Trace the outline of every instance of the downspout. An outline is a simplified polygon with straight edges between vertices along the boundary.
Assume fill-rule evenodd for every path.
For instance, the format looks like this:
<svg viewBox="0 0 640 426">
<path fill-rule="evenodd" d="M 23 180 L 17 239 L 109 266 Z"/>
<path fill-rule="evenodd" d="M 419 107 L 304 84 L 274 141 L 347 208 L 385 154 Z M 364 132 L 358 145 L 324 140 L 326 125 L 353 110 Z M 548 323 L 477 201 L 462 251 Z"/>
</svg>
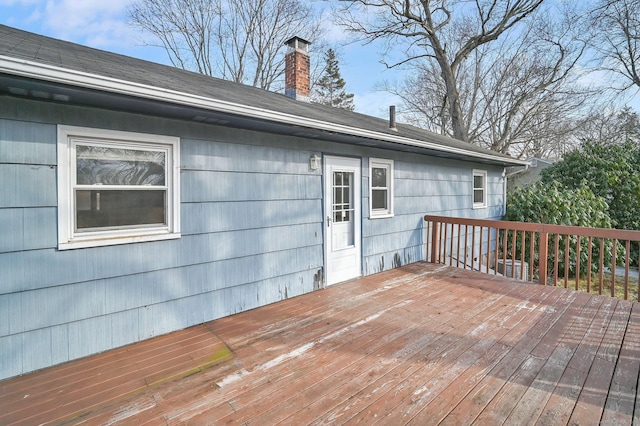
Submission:
<svg viewBox="0 0 640 426">
<path fill-rule="evenodd" d="M 506 167 L 503 171 L 503 216 L 506 215 L 507 205 L 507 186 L 508 178 L 510 177 L 524 172 L 527 171 L 530 166 L 530 164 L 526 164 L 523 169 L 517 170 L 513 172 L 507 174 L 506 171 Z"/>
</svg>

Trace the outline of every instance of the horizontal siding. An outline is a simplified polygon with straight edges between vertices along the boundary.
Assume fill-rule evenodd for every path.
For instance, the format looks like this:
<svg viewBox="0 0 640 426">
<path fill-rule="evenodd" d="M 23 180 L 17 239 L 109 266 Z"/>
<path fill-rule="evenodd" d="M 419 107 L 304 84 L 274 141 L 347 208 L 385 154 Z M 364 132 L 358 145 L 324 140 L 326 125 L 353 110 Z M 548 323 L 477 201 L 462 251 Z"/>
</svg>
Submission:
<svg viewBox="0 0 640 426">
<path fill-rule="evenodd" d="M 0 271 L 0 379 L 106 350 L 318 289 L 324 260 L 323 243 L 324 226 L 322 170 L 309 171 L 309 157 L 313 154 L 340 155 L 362 158 L 363 274 L 368 274 L 424 259 L 425 247 L 422 217 L 429 213 L 476 217 L 496 217 L 502 215 L 502 169 L 489 167 L 489 208 L 472 210 L 472 168 L 485 168 L 471 163 L 430 157 L 187 122 L 5 97 L 0 99 L 0 219 Z M 57 251 L 56 124 L 59 124 L 176 136 L 181 138 L 181 238 L 174 240 Z M 394 159 L 395 217 L 373 220 L 368 218 L 368 157 Z"/>
<path fill-rule="evenodd" d="M 425 247 L 422 245 L 417 245 L 389 251 L 377 253 L 375 255 L 364 257 L 364 267 L 368 274 L 373 274 L 404 265 L 424 260 L 425 256 Z"/>
<path fill-rule="evenodd" d="M 0 253 L 15 251 L 30 250 L 53 247 L 57 244 L 57 239 L 56 228 L 57 230 L 56 215 L 57 209 L 53 207 L 45 207 L 43 208 L 8 208 L 0 209 L 0 242 Z"/>
<path fill-rule="evenodd" d="M 57 202 L 56 193 L 56 185 L 57 179 L 56 168 L 52 166 L 40 165 L 16 164 L 0 164 L 0 197 L 0 209 L 4 208 L 27 207 L 55 207 Z"/>
<path fill-rule="evenodd" d="M 173 300 L 178 300 L 216 291 L 310 271 L 314 273 L 323 266 L 317 263 L 322 255 L 322 248 L 318 246 L 288 250 L 284 252 L 272 252 L 259 255 L 138 274 L 84 282 L 75 284 L 0 295 L 0 317 L 3 321 L 0 327 L 0 337 L 78 321 L 158 304 Z"/>
<path fill-rule="evenodd" d="M 199 140 L 186 138 L 181 141 L 187 147 L 181 159 L 181 169 L 186 170 L 209 171 L 223 172 L 228 171 L 235 172 L 273 174 L 294 174 L 305 175 L 309 174 L 308 166 L 310 153 L 295 149 L 271 148 L 267 150 L 257 148 L 256 146 L 242 144 L 249 139 L 240 137 L 232 143 L 217 142 L 212 144 L 212 140 Z M 273 136 L 269 135 L 268 144 Z M 256 138 L 252 138 L 254 143 Z"/>
<path fill-rule="evenodd" d="M 57 164 L 56 157 L 56 126 L 48 124 L 39 124 L 23 121 L 9 120 L 0 118 L 0 163 L 13 164 L 44 165 L 49 165 L 54 166 Z"/>
<path fill-rule="evenodd" d="M 234 201 L 279 200 L 295 200 L 313 198 L 320 199 L 322 195 L 321 188 L 321 177 L 317 175 L 292 175 L 257 173 L 201 171 L 182 171 L 181 176 L 181 197 L 183 202 Z"/>
<path fill-rule="evenodd" d="M 318 245 L 322 244 L 322 224 L 307 224 L 204 234 L 185 236 L 177 240 L 155 242 L 140 244 L 131 244 L 76 250 L 58 251 L 51 249 L 6 253 L 0 254 L 0 278 L 6 283 L 1 286 L 1 294 L 107 278 L 181 267 L 195 264 L 256 255 Z M 26 265 L 46 265 L 46 267 L 33 268 Z"/>
<path fill-rule="evenodd" d="M 285 226 L 299 224 L 302 216 L 311 223 L 322 223 L 322 199 L 305 199 L 301 200 L 276 200 L 264 201 L 183 203 L 181 213 L 183 220 L 181 231 L 183 235 L 251 229 L 278 226 Z"/>
</svg>

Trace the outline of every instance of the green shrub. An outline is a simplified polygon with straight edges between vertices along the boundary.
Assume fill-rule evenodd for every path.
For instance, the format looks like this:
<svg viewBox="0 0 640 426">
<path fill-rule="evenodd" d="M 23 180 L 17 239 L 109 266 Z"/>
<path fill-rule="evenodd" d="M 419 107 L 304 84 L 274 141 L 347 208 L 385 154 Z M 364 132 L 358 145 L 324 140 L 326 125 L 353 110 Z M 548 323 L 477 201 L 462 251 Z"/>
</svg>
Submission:
<svg viewBox="0 0 640 426">
<path fill-rule="evenodd" d="M 595 194 L 584 180 L 577 188 L 568 189 L 557 182 L 548 182 L 540 181 L 526 187 L 518 188 L 509 194 L 507 201 L 507 213 L 504 220 L 514 221 L 600 228 L 611 228 L 612 222 L 608 212 L 608 205 L 604 198 Z M 563 277 L 568 266 L 570 275 L 575 275 L 577 251 L 576 253 L 577 236 L 559 236 L 558 265 L 558 274 Z M 509 256 L 518 260 L 521 256 L 523 240 L 521 235 L 516 235 L 516 247 L 512 247 L 512 234 L 507 236 L 507 246 L 502 248 L 507 250 Z M 584 236 L 581 240 L 580 268 L 581 275 L 587 272 L 588 251 L 588 239 Z M 547 264 L 547 275 L 552 271 L 556 257 L 555 248 L 555 236 L 550 234 Z M 606 264 L 610 264 L 612 257 L 613 244 L 611 240 L 605 240 L 603 259 Z M 599 259 L 600 253 L 600 240 L 594 239 L 592 243 L 592 259 Z M 530 237 L 526 237 L 524 242 L 525 246 L 525 261 L 529 261 L 529 252 L 531 245 Z M 569 238 L 569 262 L 565 265 L 565 256 L 566 238 Z M 539 263 L 537 251 L 534 258 L 535 268 Z M 597 262 L 593 262 L 592 267 L 594 271 L 597 267 Z M 538 247 L 537 236 L 533 247 Z M 502 246 L 504 240 L 499 240 Z"/>
<path fill-rule="evenodd" d="M 542 181 L 548 184 L 557 183 L 568 189 L 576 189 L 584 185 L 586 181 L 594 194 L 603 198 L 608 206 L 608 213 L 611 219 L 611 227 L 618 229 L 635 230 L 640 230 L 640 151 L 636 141 L 629 140 L 619 143 L 609 143 L 593 141 L 584 142 L 580 148 L 566 155 L 563 160 L 542 171 Z M 632 264 L 637 265 L 640 252 L 639 243 L 632 243 L 630 256 L 632 260 Z"/>
</svg>

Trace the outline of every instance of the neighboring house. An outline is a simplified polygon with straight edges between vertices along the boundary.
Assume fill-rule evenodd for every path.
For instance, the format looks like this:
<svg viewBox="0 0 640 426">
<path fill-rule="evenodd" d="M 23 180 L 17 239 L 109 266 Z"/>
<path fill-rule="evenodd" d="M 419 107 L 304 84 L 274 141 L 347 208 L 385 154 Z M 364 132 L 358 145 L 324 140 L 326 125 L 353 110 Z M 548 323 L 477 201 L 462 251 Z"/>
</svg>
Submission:
<svg viewBox="0 0 640 426">
<path fill-rule="evenodd" d="M 425 259 L 425 235 L 422 218 L 426 213 L 479 218 L 499 218 L 503 215 L 505 167 L 524 162 L 403 124 L 392 130 L 386 120 L 323 106 L 218 79 L 0 26 L 0 291 L 0 378 L 11 377 L 320 289 L 328 285 Z M 308 97 L 308 74 L 296 75 L 308 59 L 305 41 L 292 38 L 287 55 L 295 55 L 288 63 L 303 63 L 287 73 L 287 93 L 296 99 Z"/>
<path fill-rule="evenodd" d="M 548 160 L 532 157 L 525 161 L 529 164 L 527 167 L 513 167 L 507 169 L 507 192 L 512 192 L 515 188 L 527 186 L 540 180 L 542 170 L 554 163 Z"/>
</svg>

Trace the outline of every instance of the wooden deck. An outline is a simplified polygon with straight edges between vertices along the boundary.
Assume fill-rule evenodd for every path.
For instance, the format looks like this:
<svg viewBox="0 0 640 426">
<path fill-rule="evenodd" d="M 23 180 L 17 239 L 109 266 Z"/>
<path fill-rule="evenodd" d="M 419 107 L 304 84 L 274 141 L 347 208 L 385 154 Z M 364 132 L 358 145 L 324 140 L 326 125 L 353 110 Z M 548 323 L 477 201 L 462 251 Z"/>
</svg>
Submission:
<svg viewBox="0 0 640 426">
<path fill-rule="evenodd" d="M 478 424 L 640 424 L 640 400 L 637 392 L 640 367 L 640 304 L 552 287 L 527 284 L 448 267 L 419 263 L 336 286 L 141 343 L 0 383 L 0 424 L 250 424 L 254 425 L 351 424 L 381 425 Z"/>
</svg>

